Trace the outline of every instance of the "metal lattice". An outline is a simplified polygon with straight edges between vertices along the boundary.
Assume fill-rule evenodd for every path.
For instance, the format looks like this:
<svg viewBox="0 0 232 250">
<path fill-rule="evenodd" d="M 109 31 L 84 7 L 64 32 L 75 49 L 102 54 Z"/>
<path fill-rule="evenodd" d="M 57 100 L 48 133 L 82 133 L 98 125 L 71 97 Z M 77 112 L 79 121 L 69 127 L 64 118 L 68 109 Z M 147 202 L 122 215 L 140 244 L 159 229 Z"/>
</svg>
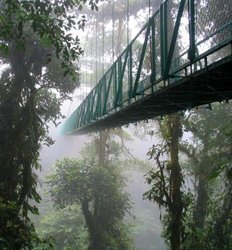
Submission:
<svg viewBox="0 0 232 250">
<path fill-rule="evenodd" d="M 206 0 L 204 1 L 195 1 L 196 8 L 196 43 L 199 53 L 203 53 L 209 49 L 225 41 L 229 37 L 230 37 L 232 32 L 231 28 L 232 18 L 232 5 L 230 0 Z"/>
<path fill-rule="evenodd" d="M 150 18 L 148 22 L 117 59 L 110 68 L 102 77 L 95 88 L 89 94 L 80 106 L 67 121 L 64 129 L 66 133 L 72 133 L 80 129 L 87 131 L 94 124 L 100 127 L 106 121 L 105 127 L 119 125 L 157 115 L 171 112 L 216 100 L 223 100 L 232 96 L 230 87 L 222 82 L 223 74 L 229 75 L 225 70 L 231 59 L 232 27 L 232 0 L 170 0 L 164 2 L 156 13 Z M 213 70 L 217 71 L 219 85 L 216 81 L 211 84 Z M 109 117 L 117 117 L 114 123 L 109 121 Z M 194 100 L 193 93 L 195 93 L 198 99 Z"/>
</svg>

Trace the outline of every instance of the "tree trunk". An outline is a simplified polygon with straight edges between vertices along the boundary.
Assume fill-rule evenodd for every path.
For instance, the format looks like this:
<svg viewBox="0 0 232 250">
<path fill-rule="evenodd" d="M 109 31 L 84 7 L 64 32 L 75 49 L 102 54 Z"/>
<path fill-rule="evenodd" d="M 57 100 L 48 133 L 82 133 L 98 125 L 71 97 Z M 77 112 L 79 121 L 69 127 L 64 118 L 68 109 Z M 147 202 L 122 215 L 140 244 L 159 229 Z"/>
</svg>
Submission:
<svg viewBox="0 0 232 250">
<path fill-rule="evenodd" d="M 228 177 L 227 182 L 227 191 L 224 198 L 223 204 L 221 210 L 221 212 L 217 217 L 215 221 L 214 227 L 215 241 L 215 249 L 219 249 L 224 250 L 228 249 L 228 245 L 230 240 L 228 238 L 228 235 L 231 235 L 231 225 L 230 227 L 231 222 L 230 222 L 232 215 L 232 170 L 230 169 L 227 173 Z M 230 236 L 229 236 L 230 239 L 232 237 Z"/>
<path fill-rule="evenodd" d="M 101 249 L 102 235 L 102 231 L 99 227 L 99 223 L 98 225 L 97 220 L 95 217 L 91 212 L 89 209 L 89 203 L 87 200 L 83 200 L 85 201 L 82 201 L 82 211 L 84 215 L 90 238 L 90 241 L 88 249 L 91 250 L 103 250 Z"/>
<path fill-rule="evenodd" d="M 179 163 L 179 159 L 178 155 L 179 151 L 179 140 L 182 135 L 182 130 L 180 122 L 179 114 L 178 114 L 168 116 L 168 124 L 167 122 L 168 129 L 168 133 L 170 136 L 169 146 L 170 148 L 170 171 L 171 169 L 170 178 L 170 192 L 171 202 L 169 210 L 170 214 L 170 231 L 171 235 L 170 238 L 171 250 L 180 250 L 181 240 L 182 214 L 183 208 L 182 196 L 181 194 L 182 176 L 181 169 Z"/>
<path fill-rule="evenodd" d="M 202 229 L 204 228 L 206 215 L 207 209 L 208 191 L 206 178 L 204 174 L 200 174 L 198 177 L 199 178 L 198 182 L 197 191 L 197 197 L 196 206 L 194 210 L 193 216 L 193 220 L 196 227 Z"/>
<path fill-rule="evenodd" d="M 105 131 L 107 130 L 103 131 L 100 131 L 99 136 L 99 145 L 96 145 L 97 151 L 98 149 L 99 162 L 99 166 L 103 166 L 102 167 L 106 165 L 106 151 L 107 145 L 106 145 L 108 137 L 109 137 L 109 131 Z"/>
<path fill-rule="evenodd" d="M 89 205 L 88 201 L 83 201 L 82 204 L 82 209 L 85 219 L 87 226 L 89 232 L 90 238 L 89 250 L 103 250 L 102 245 L 104 242 L 104 226 L 102 226 L 101 221 L 101 208 L 99 198 L 98 196 L 95 196 L 93 200 L 93 211 L 92 213 L 89 209 Z M 106 130 L 104 131 L 100 131 L 99 136 L 99 137 L 95 142 L 96 151 L 98 156 L 98 163 L 101 168 L 107 167 L 107 141 L 109 137 L 109 132 L 110 131 Z"/>
<path fill-rule="evenodd" d="M 202 166 L 203 167 L 197 170 L 196 176 L 198 180 L 197 189 L 197 199 L 195 208 L 193 212 L 193 220 L 196 227 L 200 229 L 204 229 L 205 224 L 205 220 L 207 213 L 208 190 L 208 179 L 209 171 L 211 170 L 210 161 L 208 154 L 209 146 L 208 148 L 209 140 L 209 135 L 207 132 L 204 136 L 203 140 L 204 150 L 203 148 L 204 160 Z"/>
</svg>

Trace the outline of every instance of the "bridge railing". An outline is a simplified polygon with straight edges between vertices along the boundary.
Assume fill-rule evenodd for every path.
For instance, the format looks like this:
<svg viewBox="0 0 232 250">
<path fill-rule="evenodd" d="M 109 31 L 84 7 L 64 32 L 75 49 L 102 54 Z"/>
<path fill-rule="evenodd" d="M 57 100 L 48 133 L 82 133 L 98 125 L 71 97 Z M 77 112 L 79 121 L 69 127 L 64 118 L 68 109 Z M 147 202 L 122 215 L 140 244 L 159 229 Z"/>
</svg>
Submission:
<svg viewBox="0 0 232 250">
<path fill-rule="evenodd" d="M 64 129 L 64 133 L 73 133 L 80 128 L 86 126 L 120 110 L 124 107 L 150 94 L 154 94 L 160 87 L 173 83 L 178 80 L 183 76 L 189 75 L 208 66 L 209 64 L 226 56 L 230 48 L 228 45 L 232 40 L 232 0 L 182 0 L 178 1 L 172 0 L 168 0 L 163 3 L 158 11 L 151 17 L 147 23 L 103 76 L 97 85 L 89 94 L 78 108 L 68 119 L 65 124 Z"/>
</svg>

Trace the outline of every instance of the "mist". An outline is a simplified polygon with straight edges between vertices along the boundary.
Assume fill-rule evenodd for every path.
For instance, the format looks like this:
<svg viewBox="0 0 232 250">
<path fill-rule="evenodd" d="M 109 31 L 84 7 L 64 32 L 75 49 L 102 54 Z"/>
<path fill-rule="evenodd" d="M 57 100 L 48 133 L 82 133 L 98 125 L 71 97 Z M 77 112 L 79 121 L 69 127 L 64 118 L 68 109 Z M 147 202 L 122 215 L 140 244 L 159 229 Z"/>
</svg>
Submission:
<svg viewBox="0 0 232 250">
<path fill-rule="evenodd" d="M 231 86 L 232 48 L 231 22 L 232 0 L 165 0 L 120 0 L 104 1 L 94 0 L 70 1 L 62 0 L 52 1 L 46 0 L 14 1 L 0 0 L 0 136 L 0 249 L 59 250 L 225 250 L 232 249 L 232 96 Z"/>
</svg>

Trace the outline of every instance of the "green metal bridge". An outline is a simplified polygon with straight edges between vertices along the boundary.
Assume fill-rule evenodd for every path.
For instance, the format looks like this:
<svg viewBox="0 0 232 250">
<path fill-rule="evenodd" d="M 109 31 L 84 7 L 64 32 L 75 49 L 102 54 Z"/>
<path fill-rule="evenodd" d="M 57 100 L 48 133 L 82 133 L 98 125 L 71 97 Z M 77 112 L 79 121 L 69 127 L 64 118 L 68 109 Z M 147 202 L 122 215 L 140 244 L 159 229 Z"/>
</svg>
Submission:
<svg viewBox="0 0 232 250">
<path fill-rule="evenodd" d="M 228 100 L 232 98 L 232 0 L 168 0 L 163 3 L 158 11 L 149 19 L 147 23 L 103 76 L 95 87 L 65 123 L 63 131 L 67 134 L 78 133 L 85 133 L 123 125 L 133 122 L 192 108 L 201 105 L 217 101 Z"/>
</svg>

